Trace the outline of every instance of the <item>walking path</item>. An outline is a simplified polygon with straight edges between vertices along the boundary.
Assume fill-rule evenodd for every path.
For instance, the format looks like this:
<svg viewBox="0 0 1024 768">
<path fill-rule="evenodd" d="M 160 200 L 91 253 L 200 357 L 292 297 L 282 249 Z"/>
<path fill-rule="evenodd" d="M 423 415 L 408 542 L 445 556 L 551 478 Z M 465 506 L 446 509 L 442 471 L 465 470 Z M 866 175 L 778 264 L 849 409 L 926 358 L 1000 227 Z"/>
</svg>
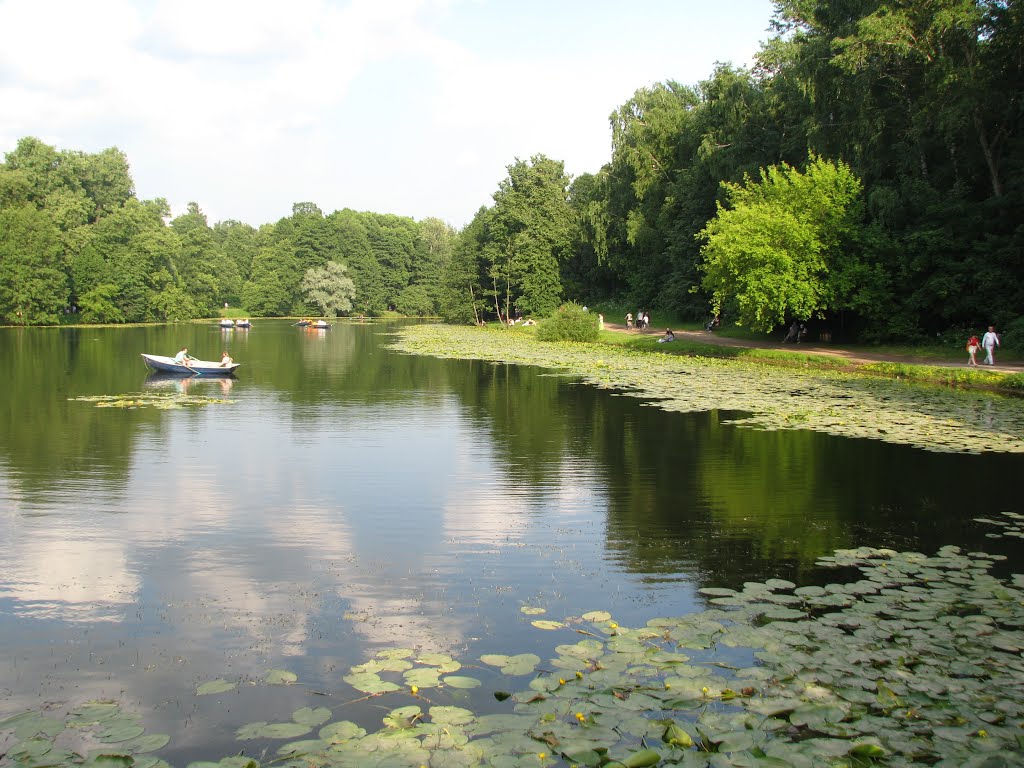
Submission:
<svg viewBox="0 0 1024 768">
<path fill-rule="evenodd" d="M 717 333 L 700 330 L 673 330 L 677 338 L 685 338 L 706 344 L 730 347 L 773 349 L 784 351 L 838 357 L 847 360 L 852 364 L 860 364 L 874 362 L 897 362 L 910 364 L 957 368 L 966 367 L 966 352 L 964 352 L 964 363 L 959 363 L 910 355 L 880 354 L 845 349 L 829 344 L 813 343 L 785 344 L 772 340 L 763 341 L 725 337 Z M 998 361 L 999 349 L 996 352 L 997 364 L 993 366 L 978 365 L 979 370 L 1007 373 L 1016 373 L 1024 371 L 1024 363 Z M 632 334 L 640 334 L 661 336 L 665 333 L 663 328 L 648 328 L 643 330 L 627 329 L 623 324 L 604 322 L 604 329 Z M 980 350 L 977 356 L 979 363 L 984 359 L 984 352 Z"/>
</svg>

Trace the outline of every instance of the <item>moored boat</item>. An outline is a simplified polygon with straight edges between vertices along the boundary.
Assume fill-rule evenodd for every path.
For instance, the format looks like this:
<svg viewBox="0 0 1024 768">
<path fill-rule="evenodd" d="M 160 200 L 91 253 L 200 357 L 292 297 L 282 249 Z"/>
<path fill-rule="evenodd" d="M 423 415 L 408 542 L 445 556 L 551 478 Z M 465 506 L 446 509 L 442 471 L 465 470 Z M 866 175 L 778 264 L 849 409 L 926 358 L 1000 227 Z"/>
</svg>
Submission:
<svg viewBox="0 0 1024 768">
<path fill-rule="evenodd" d="M 241 365 L 233 362 L 225 367 L 217 362 L 192 359 L 190 365 L 186 365 L 175 362 L 174 358 L 170 357 L 142 353 L 141 355 L 147 366 L 156 371 L 167 373 L 189 376 L 203 375 L 210 376 L 229 376 Z"/>
</svg>

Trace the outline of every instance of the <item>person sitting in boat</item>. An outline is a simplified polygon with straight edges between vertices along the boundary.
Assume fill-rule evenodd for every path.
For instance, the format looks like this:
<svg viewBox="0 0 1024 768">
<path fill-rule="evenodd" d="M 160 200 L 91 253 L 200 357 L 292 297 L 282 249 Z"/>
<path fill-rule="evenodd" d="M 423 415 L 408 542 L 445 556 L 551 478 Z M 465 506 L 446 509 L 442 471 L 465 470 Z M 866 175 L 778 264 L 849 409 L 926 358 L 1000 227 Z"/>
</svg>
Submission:
<svg viewBox="0 0 1024 768">
<path fill-rule="evenodd" d="M 182 347 L 181 349 L 173 359 L 176 364 L 183 365 L 187 367 L 191 367 L 191 362 L 195 359 L 189 355 L 187 351 L 187 347 Z"/>
<path fill-rule="evenodd" d="M 670 329 L 666 329 L 666 332 L 664 336 L 658 339 L 658 343 L 662 343 L 673 342 L 675 338 L 673 331 Z"/>
<path fill-rule="evenodd" d="M 222 360 L 219 367 L 227 367 L 229 366 L 234 362 L 230 356 L 228 351 L 224 351 L 222 356 Z"/>
</svg>

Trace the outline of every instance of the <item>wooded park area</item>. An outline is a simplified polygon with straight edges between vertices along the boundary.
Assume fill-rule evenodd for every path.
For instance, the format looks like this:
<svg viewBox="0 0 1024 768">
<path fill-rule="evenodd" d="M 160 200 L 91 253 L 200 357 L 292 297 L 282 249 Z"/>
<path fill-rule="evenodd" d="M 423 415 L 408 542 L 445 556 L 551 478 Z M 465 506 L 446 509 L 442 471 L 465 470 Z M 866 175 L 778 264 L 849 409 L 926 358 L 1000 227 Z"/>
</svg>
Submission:
<svg viewBox="0 0 1024 768">
<path fill-rule="evenodd" d="M 919 341 L 996 324 L 1005 338 L 1024 338 L 1024 98 L 1024 13 L 1016 0 L 776 0 L 771 37 L 750 70 L 722 63 L 703 81 L 688 86 L 670 80 L 640 89 L 611 114 L 612 153 L 605 166 L 572 179 L 561 161 L 540 154 L 512 161 L 492 197 L 459 232 L 443 221 L 343 209 L 326 215 L 312 202 L 296 203 L 290 216 L 256 227 L 236 221 L 209 223 L 197 203 L 173 219 L 165 200 L 137 200 L 126 155 L 115 147 L 93 154 L 53 147 L 27 136 L 0 163 L 0 323 L 20 325 L 170 321 L 215 315 L 226 302 L 254 316 L 396 312 L 466 323 L 516 313 L 544 318 L 568 298 L 587 303 L 610 299 L 694 320 L 714 314 L 757 331 L 771 331 L 798 319 L 830 331 L 834 339 Z"/>
</svg>

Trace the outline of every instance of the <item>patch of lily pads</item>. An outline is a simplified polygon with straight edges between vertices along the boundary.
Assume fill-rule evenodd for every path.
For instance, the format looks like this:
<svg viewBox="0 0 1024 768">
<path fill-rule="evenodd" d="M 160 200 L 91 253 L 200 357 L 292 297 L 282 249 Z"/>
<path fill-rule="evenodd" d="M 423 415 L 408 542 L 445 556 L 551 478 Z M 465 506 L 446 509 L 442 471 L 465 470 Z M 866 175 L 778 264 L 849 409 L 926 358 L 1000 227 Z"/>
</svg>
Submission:
<svg viewBox="0 0 1024 768">
<path fill-rule="evenodd" d="M 644 627 L 622 627 L 604 610 L 562 618 L 551 656 L 487 654 L 472 662 L 409 648 L 385 649 L 349 672 L 330 695 L 331 706 L 304 706 L 278 722 L 252 722 L 237 729 L 240 753 L 214 762 L 192 763 L 189 768 L 428 766 L 530 766 L 796 766 L 1021 766 L 1024 736 L 1024 575 L 999 578 L 992 572 L 1003 557 L 946 546 L 933 555 L 864 547 L 837 551 L 818 562 L 847 578 L 820 586 L 800 586 L 782 579 L 699 589 L 707 609 L 684 617 L 650 619 Z M 124 713 L 115 702 L 96 700 L 63 713 L 29 710 L 0 720 L 0 765 L 13 767 L 169 768 L 151 753 L 166 746 L 166 736 L 145 734 L 139 718 Z M 468 690 L 477 688 L 494 698 L 486 715 L 466 706 Z M 365 715 L 368 702 L 381 709 L 380 727 L 372 732 L 349 718 Z M 271 669 L 262 680 L 269 687 L 297 683 L 296 674 Z M 198 685 L 200 695 L 231 691 L 234 682 L 222 678 Z M 1020 521 L 1011 515 L 1007 532 Z"/>
<path fill-rule="evenodd" d="M 117 395 L 84 396 L 69 399 L 77 401 L 94 403 L 96 408 L 109 408 L 132 409 L 153 408 L 161 410 L 168 410 L 188 408 L 198 408 L 218 404 L 232 404 L 237 401 L 228 399 L 180 393 L 157 393 L 137 393 Z"/>
<path fill-rule="evenodd" d="M 745 361 L 663 355 L 604 345 L 540 342 L 530 335 L 497 330 L 441 325 L 412 325 L 397 330 L 392 348 L 406 352 L 445 358 L 476 359 L 546 367 L 580 378 L 587 383 L 645 399 L 650 405 L 670 411 L 693 412 L 718 410 L 746 413 L 730 423 L 763 430 L 807 429 L 840 436 L 873 439 L 914 446 L 931 451 L 967 453 L 997 452 L 1024 453 L 1024 410 L 1019 399 L 977 391 L 966 391 L 844 372 L 782 368 Z"/>
</svg>

